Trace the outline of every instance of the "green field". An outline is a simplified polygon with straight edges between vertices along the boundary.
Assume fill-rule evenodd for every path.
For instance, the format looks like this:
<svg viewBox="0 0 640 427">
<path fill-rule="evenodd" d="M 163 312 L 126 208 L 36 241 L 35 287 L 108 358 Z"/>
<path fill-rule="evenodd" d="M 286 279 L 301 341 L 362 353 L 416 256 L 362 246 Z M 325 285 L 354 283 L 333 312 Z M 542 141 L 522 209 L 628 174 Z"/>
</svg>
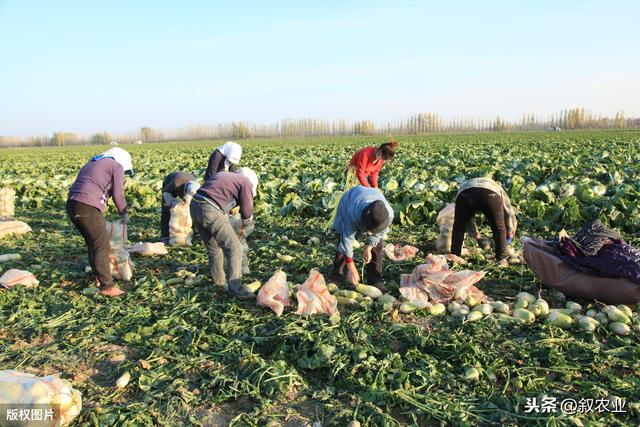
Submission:
<svg viewBox="0 0 640 427">
<path fill-rule="evenodd" d="M 320 316 L 301 318 L 289 308 L 280 319 L 269 310 L 233 299 L 209 281 L 196 285 L 166 285 L 180 267 L 199 267 L 199 274 L 206 274 L 206 253 L 201 241 L 190 248 L 171 249 L 168 257 L 135 259 L 134 281 L 123 286 L 129 292 L 118 300 L 81 294 L 93 279 L 83 271 L 87 263 L 84 243 L 63 212 L 66 192 L 83 163 L 105 147 L 0 150 L 0 182 L 17 190 L 16 216 L 30 224 L 34 233 L 0 240 L 0 253 L 20 253 L 23 260 L 0 264 L 0 269 L 19 268 L 32 271 L 41 281 L 39 288 L 0 292 L 0 369 L 19 369 L 41 375 L 59 373 L 83 393 L 83 410 L 75 424 L 102 425 L 308 425 L 316 421 L 341 426 L 355 419 L 366 425 L 640 425 L 640 333 L 620 337 L 601 327 L 593 333 L 559 329 L 540 322 L 523 325 L 502 322 L 491 316 L 475 323 L 419 312 L 396 316 L 376 305 L 367 309 L 342 307 L 339 321 Z M 428 253 L 435 253 L 436 213 L 455 196 L 458 181 L 473 174 L 490 172 L 502 183 L 520 213 L 518 234 L 551 238 L 563 227 L 572 232 L 586 221 L 600 217 L 636 244 L 640 243 L 640 131 L 615 132 L 499 133 L 399 137 L 400 153 L 381 173 L 381 186 L 397 213 L 389 241 L 414 244 L 422 254 L 410 263 L 385 265 L 384 275 L 391 293 L 396 295 L 400 273 L 410 272 Z M 246 140 L 242 164 L 255 169 L 261 179 L 256 206 L 256 231 L 249 237 L 251 273 L 245 281 L 266 281 L 277 268 L 282 268 L 292 283 L 302 283 L 312 267 L 328 274 L 337 240 L 322 230 L 335 203 L 342 169 L 356 148 L 384 141 L 377 137 Z M 204 172 L 210 151 L 219 141 L 130 146 L 137 178 L 127 179 L 126 196 L 131 208 L 130 241 L 156 241 L 159 237 L 160 186 L 165 175 L 177 169 Z M 519 291 L 537 294 L 541 283 L 525 265 L 498 269 L 486 261 L 477 261 L 473 267 L 489 271 L 478 287 L 494 299 L 512 303 Z M 526 398 L 599 399 L 616 396 L 626 400 L 625 413 L 597 412 L 572 415 L 524 412 Z M 128 370 L 133 378 L 124 391 L 114 388 L 115 379 Z M 465 369 L 475 366 L 481 374 L 479 380 L 465 379 Z M 559 307 L 560 296 L 542 289 L 542 295 Z M 294 262 L 283 264 L 274 254 L 292 254 Z M 312 235 L 321 238 L 320 246 L 306 245 Z"/>
</svg>

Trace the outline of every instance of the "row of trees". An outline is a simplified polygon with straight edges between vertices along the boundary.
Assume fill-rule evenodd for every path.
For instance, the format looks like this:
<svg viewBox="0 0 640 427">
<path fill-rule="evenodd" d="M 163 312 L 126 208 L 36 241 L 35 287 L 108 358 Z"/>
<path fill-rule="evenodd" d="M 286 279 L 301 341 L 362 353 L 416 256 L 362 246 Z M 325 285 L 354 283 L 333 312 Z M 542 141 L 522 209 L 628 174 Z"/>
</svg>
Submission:
<svg viewBox="0 0 640 427">
<path fill-rule="evenodd" d="M 314 119 L 289 119 L 273 124 L 251 124 L 243 121 L 214 125 L 196 125 L 170 130 L 165 130 L 143 127 L 136 132 L 124 134 L 112 134 L 105 132 L 83 135 L 67 132 L 57 132 L 50 136 L 39 136 L 24 138 L 0 137 L 0 147 L 17 146 L 60 146 L 86 144 L 107 144 L 113 141 L 120 143 L 198 140 L 203 139 L 242 139 L 256 137 L 288 137 L 333 136 L 391 134 L 395 135 L 441 133 L 498 131 L 521 131 L 571 129 L 613 129 L 640 128 L 640 118 L 626 118 L 623 112 L 619 112 L 612 118 L 596 115 L 582 108 L 575 108 L 561 111 L 546 118 L 537 117 L 533 114 L 524 114 L 520 121 L 507 121 L 498 116 L 493 119 L 445 118 L 433 113 L 421 113 L 400 121 L 377 124 L 369 120 L 351 122 L 344 120 L 331 121 Z"/>
</svg>

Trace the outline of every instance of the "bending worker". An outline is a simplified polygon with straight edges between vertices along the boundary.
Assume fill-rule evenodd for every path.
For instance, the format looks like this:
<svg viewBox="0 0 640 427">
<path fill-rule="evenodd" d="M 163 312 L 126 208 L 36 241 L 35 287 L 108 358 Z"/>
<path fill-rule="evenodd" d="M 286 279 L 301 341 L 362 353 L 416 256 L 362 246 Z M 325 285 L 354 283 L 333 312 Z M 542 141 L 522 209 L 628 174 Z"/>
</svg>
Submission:
<svg viewBox="0 0 640 427">
<path fill-rule="evenodd" d="M 117 296 L 125 293 L 114 282 L 110 268 L 110 241 L 106 231 L 104 213 L 107 208 L 108 198 L 112 198 L 124 224 L 130 222 L 124 195 L 124 175 L 134 175 L 130 153 L 116 146 L 94 157 L 83 166 L 69 191 L 66 206 L 67 213 L 71 221 L 84 239 L 88 250 L 89 262 L 99 289 L 98 293 L 109 296 Z"/>
<path fill-rule="evenodd" d="M 346 169 L 346 183 L 345 190 L 348 190 L 358 183 L 365 187 L 369 187 L 378 188 L 378 175 L 385 162 L 394 158 L 398 146 L 397 142 L 394 140 L 387 143 L 382 144 L 378 147 L 373 146 L 364 148 L 355 153 Z"/>
<path fill-rule="evenodd" d="M 354 285 L 360 283 L 360 277 L 354 262 L 353 244 L 356 239 L 356 233 L 367 234 L 366 244 L 364 248 L 363 261 L 366 265 L 366 283 L 385 291 L 382 275 L 383 239 L 388 231 L 394 216 L 393 210 L 381 192 L 376 189 L 362 186 L 356 186 L 344 194 L 338 206 L 335 220 L 331 228 L 334 233 L 338 234 L 338 245 L 332 273 L 332 281 L 339 283 L 346 281 Z"/>
<path fill-rule="evenodd" d="M 211 156 L 210 156 L 204 177 L 204 181 L 206 181 L 217 173 L 222 171 L 237 172 L 237 166 L 240 161 L 242 153 L 242 147 L 234 142 L 230 141 L 215 149 Z"/>
<path fill-rule="evenodd" d="M 249 168 L 240 168 L 239 173 L 227 172 L 218 172 L 199 189 L 193 198 L 190 208 L 192 219 L 207 249 L 210 271 L 214 284 L 222 286 L 227 285 L 228 292 L 241 299 L 252 299 L 256 296 L 241 282 L 242 272 L 243 247 L 229 220 L 229 212 L 238 205 L 243 227 L 253 227 L 253 198 L 256 193 L 258 184 L 257 176 Z"/>
<path fill-rule="evenodd" d="M 475 224 L 474 217 L 477 212 L 483 212 L 492 230 L 496 259 L 502 265 L 507 265 L 507 245 L 515 235 L 517 224 L 517 220 L 514 209 L 507 194 L 501 185 L 490 178 L 482 177 L 464 181 L 461 185 L 456 198 L 454 222 L 452 232 L 452 240 L 451 253 L 460 256 L 466 229 L 470 222 L 476 240 L 480 239 L 480 235 Z"/>
<path fill-rule="evenodd" d="M 169 225 L 171 213 L 171 208 L 177 204 L 180 198 L 190 202 L 191 197 L 193 196 L 199 187 L 196 177 L 190 173 L 182 171 L 176 171 L 166 176 L 162 184 L 162 206 L 160 227 L 162 240 L 165 244 L 169 242 Z M 184 191 L 188 187 L 192 193 L 188 194 Z M 188 186 L 186 186 L 190 182 L 194 183 Z"/>
</svg>

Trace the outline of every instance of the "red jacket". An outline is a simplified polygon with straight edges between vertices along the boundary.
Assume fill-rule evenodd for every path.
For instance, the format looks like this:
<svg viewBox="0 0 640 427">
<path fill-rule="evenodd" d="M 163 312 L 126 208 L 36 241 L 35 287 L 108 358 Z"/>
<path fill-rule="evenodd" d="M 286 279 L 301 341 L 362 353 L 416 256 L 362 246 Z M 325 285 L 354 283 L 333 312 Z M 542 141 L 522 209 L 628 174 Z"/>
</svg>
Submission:
<svg viewBox="0 0 640 427">
<path fill-rule="evenodd" d="M 384 160 L 381 159 L 376 162 L 376 155 L 377 147 L 373 146 L 364 148 L 356 152 L 353 156 L 350 162 L 350 165 L 355 167 L 356 171 L 356 175 L 361 185 L 367 187 L 371 187 L 378 188 L 378 174 L 384 164 Z"/>
</svg>

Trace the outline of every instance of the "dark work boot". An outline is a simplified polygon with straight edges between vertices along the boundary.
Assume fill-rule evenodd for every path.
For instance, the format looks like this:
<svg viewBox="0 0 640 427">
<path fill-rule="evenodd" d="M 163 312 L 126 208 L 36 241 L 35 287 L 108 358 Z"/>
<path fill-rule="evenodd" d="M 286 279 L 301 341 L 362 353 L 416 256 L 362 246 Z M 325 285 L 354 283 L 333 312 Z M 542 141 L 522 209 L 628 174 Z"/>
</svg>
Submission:
<svg viewBox="0 0 640 427">
<path fill-rule="evenodd" d="M 344 257 L 341 253 L 336 253 L 336 254 L 331 272 L 331 276 L 330 277 L 331 283 L 338 284 L 338 285 L 344 283 L 344 278 L 345 262 Z"/>
<path fill-rule="evenodd" d="M 238 280 L 232 280 L 228 282 L 228 292 L 233 296 L 242 300 L 252 300 L 256 298 L 256 295 L 244 285 L 242 284 L 241 280 L 237 279 Z"/>
</svg>

